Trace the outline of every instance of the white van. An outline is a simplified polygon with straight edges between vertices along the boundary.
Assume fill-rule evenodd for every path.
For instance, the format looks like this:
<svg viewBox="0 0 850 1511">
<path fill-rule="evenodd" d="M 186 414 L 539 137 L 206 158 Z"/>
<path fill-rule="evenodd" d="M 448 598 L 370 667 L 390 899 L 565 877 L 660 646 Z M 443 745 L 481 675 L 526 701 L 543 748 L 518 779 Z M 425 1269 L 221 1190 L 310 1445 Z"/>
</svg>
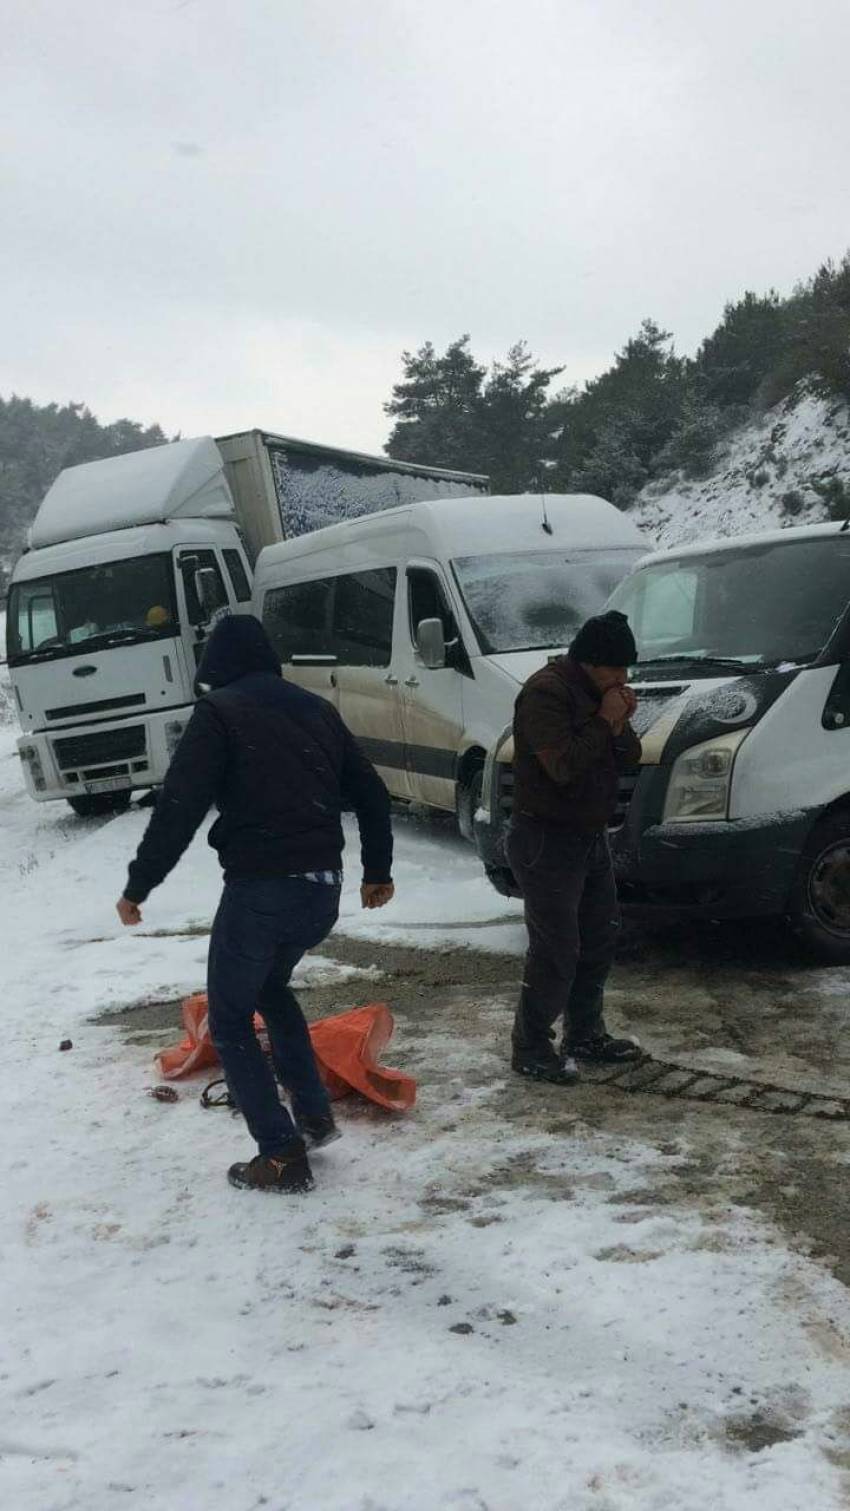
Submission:
<svg viewBox="0 0 850 1511">
<path fill-rule="evenodd" d="M 464 835 L 471 838 L 486 753 L 510 716 L 520 684 L 553 654 L 567 647 L 579 623 L 597 610 L 647 547 L 637 528 L 611 504 L 588 495 L 515 495 L 423 501 L 333 526 L 262 550 L 256 565 L 253 606 L 279 652 L 285 676 L 332 701 L 397 798 L 456 812 Z"/>
<path fill-rule="evenodd" d="M 823 959 L 850 963 L 850 534 L 839 524 L 823 524 L 677 549 L 645 558 L 614 592 L 608 606 L 627 613 L 640 650 L 633 685 L 639 701 L 635 723 L 644 745 L 640 774 L 623 779 L 610 841 L 622 900 L 645 910 L 708 918 L 784 915 Z M 477 846 L 495 886 L 505 893 L 514 889 L 502 844 L 512 805 L 512 734 L 507 728 L 490 753 L 482 809 L 475 824 Z"/>
</svg>

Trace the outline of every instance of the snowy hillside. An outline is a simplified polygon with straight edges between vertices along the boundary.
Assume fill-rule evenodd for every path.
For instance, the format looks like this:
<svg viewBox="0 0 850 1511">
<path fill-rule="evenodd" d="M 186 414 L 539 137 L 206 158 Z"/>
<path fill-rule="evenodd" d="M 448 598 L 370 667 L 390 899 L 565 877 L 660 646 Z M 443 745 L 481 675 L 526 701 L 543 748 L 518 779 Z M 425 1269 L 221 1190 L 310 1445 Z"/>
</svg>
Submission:
<svg viewBox="0 0 850 1511">
<path fill-rule="evenodd" d="M 845 405 L 799 391 L 762 417 L 737 429 L 718 446 L 714 470 L 706 479 L 688 479 L 680 472 L 652 481 L 642 490 L 631 514 L 637 524 L 665 548 L 699 539 L 736 535 L 786 525 L 819 522 L 829 517 L 831 501 L 839 508 L 844 497 L 850 515 L 850 412 Z"/>
</svg>

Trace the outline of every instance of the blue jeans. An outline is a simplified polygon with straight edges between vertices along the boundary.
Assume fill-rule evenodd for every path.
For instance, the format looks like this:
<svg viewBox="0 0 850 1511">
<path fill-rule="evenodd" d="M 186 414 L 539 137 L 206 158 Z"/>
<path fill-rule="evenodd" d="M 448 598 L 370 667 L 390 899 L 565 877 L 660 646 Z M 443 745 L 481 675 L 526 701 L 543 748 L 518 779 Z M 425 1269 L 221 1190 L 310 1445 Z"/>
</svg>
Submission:
<svg viewBox="0 0 850 1511">
<path fill-rule="evenodd" d="M 259 1011 L 267 1026 L 275 1071 L 289 1093 L 296 1119 L 326 1116 L 331 1108 L 320 1077 L 303 1013 L 288 980 L 304 953 L 325 940 L 338 916 L 340 888 L 295 877 L 271 879 L 240 879 L 226 884 L 212 928 L 208 962 L 208 994 L 210 1034 L 221 1060 L 230 1092 L 262 1154 L 276 1154 L 299 1131 L 279 1097 L 274 1077 L 253 1030 L 253 1014 Z"/>
</svg>

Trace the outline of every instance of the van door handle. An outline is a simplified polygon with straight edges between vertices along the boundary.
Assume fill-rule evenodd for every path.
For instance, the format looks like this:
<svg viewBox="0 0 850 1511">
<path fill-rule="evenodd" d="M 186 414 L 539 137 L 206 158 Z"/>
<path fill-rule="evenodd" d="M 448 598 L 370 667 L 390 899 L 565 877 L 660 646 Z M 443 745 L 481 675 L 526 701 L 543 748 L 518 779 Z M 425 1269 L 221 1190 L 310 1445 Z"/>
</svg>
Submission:
<svg viewBox="0 0 850 1511">
<path fill-rule="evenodd" d="M 419 680 L 414 676 L 412 676 L 405 680 L 404 686 L 411 688 L 419 687 Z"/>
<path fill-rule="evenodd" d="M 385 684 L 389 686 L 397 686 L 399 679 L 391 673 L 384 678 Z"/>
</svg>

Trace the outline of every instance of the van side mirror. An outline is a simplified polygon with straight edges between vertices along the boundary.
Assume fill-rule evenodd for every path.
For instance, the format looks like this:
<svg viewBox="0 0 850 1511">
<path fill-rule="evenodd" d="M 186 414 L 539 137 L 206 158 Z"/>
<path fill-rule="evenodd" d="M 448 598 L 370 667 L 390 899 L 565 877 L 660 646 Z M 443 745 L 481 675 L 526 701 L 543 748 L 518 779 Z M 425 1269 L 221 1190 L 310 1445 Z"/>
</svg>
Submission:
<svg viewBox="0 0 850 1511">
<path fill-rule="evenodd" d="M 446 665 L 446 645 L 442 621 L 438 618 L 420 620 L 416 637 L 418 653 L 425 667 L 429 669 L 443 669 Z"/>
<path fill-rule="evenodd" d="M 195 570 L 194 575 L 194 583 L 197 599 L 203 610 L 207 622 L 213 614 L 220 605 L 219 582 L 217 571 L 210 567 L 202 567 Z"/>
</svg>

